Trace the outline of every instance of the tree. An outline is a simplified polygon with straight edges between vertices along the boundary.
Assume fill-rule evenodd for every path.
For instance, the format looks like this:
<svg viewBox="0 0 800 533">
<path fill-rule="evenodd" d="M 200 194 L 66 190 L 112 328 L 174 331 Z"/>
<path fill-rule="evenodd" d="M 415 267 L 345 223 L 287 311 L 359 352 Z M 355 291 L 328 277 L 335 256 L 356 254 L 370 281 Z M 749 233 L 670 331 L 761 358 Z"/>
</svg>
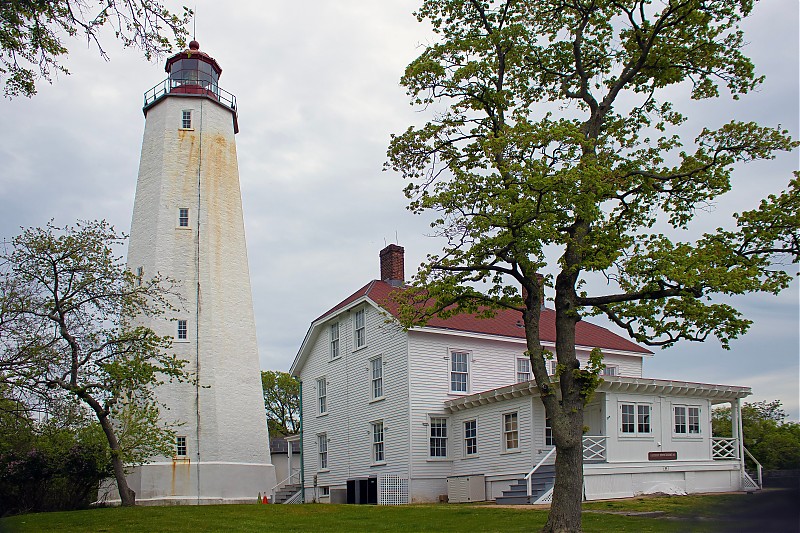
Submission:
<svg viewBox="0 0 800 533">
<path fill-rule="evenodd" d="M 798 146 L 782 129 L 732 121 L 716 129 L 701 125 L 693 144 L 677 134 L 689 118 L 661 99 L 667 89 L 688 91 L 693 99 L 718 98 L 722 84 L 735 100 L 760 84 L 752 63 L 744 54 L 740 21 L 751 12 L 753 1 L 681 0 L 654 2 L 647 0 L 424 0 L 416 16 L 429 21 L 440 38 L 408 66 L 401 80 L 414 104 L 437 111 L 432 121 L 391 138 L 387 166 L 409 180 L 405 190 L 412 213 L 435 212 L 434 232 L 445 240 L 443 253 L 428 256 L 413 279 L 414 288 L 401 295 L 403 326 L 423 324 L 428 316 L 469 312 L 489 317 L 498 308 L 511 308 L 521 313 L 533 375 L 552 426 L 557 453 L 553 503 L 544 531 L 577 531 L 581 529 L 583 407 L 598 383 L 602 362 L 596 353 L 588 367 L 581 369 L 575 351 L 575 325 L 584 316 L 603 313 L 640 343 L 668 347 L 680 340 L 701 341 L 714 336 L 727 348 L 730 340 L 744 333 L 751 323 L 730 304 L 712 298 L 755 291 L 778 293 L 793 280 L 784 265 L 800 256 L 800 182 L 795 177 L 783 193 L 767 198 L 754 210 L 734 216 L 736 228 L 703 235 L 693 241 L 676 240 L 663 232 L 685 238 L 697 213 L 730 189 L 734 164 L 773 157 L 773 153 Z M 538 329 L 545 285 L 555 291 L 557 380 L 548 377 Z M 608 282 L 598 293 L 589 281 L 599 278 Z"/>
<path fill-rule="evenodd" d="M 273 436 L 284 436 L 293 435 L 299 433 L 300 397 L 299 383 L 294 377 L 287 373 L 279 371 L 262 371 L 261 375 L 263 392 L 268 424 L 269 434 Z"/>
<path fill-rule="evenodd" d="M 159 421 L 159 407 L 153 389 L 167 380 L 184 380 L 190 378 L 183 369 L 185 362 L 169 353 L 171 339 L 158 337 L 151 329 L 136 325 L 137 317 L 155 316 L 171 308 L 170 283 L 157 277 L 150 280 L 137 278 L 112 251 L 125 239 L 103 220 L 59 228 L 50 223 L 44 228 L 27 228 L 0 253 L 0 376 L 8 387 L 23 392 L 17 396 L 33 401 L 53 402 L 65 397 L 79 401 L 95 416 L 107 440 L 112 464 L 122 503 L 127 506 L 135 504 L 135 493 L 127 486 L 124 466 L 144 463 L 151 456 L 172 454 L 174 432 Z"/>
<path fill-rule="evenodd" d="M 136 0 L 128 1 L 108 0 L 97 3 L 89 0 L 18 0 L 0 2 L 0 77 L 4 84 L 4 96 L 11 97 L 22 95 L 30 97 L 36 93 L 36 80 L 43 79 L 50 82 L 54 73 L 70 74 L 60 61 L 69 52 L 63 41 L 64 36 L 73 37 L 80 34 L 97 47 L 102 58 L 109 59 L 101 43 L 101 30 L 110 25 L 117 39 L 125 46 L 139 48 L 148 60 L 173 49 L 172 38 L 177 46 L 183 46 L 188 32 L 185 28 L 193 13 L 184 7 L 181 15 L 172 13 L 157 0 Z"/>
<path fill-rule="evenodd" d="M 742 407 L 742 424 L 745 446 L 766 470 L 795 469 L 800 468 L 800 423 L 785 421 L 786 415 L 782 408 L 780 400 L 773 401 L 745 402 Z M 731 430 L 731 412 L 729 407 L 716 408 L 712 414 L 712 427 L 714 436 L 727 437 L 733 434 Z"/>
</svg>

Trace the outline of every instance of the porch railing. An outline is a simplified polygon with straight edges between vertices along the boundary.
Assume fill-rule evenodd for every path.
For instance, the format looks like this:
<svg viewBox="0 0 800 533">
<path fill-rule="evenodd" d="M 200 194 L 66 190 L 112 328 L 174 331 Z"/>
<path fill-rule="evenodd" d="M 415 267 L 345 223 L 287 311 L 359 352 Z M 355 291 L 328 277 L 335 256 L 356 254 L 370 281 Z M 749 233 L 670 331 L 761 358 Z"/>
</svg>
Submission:
<svg viewBox="0 0 800 533">
<path fill-rule="evenodd" d="M 758 489 L 763 489 L 763 468 L 759 461 L 751 454 L 747 448 L 743 448 L 746 455 L 750 457 L 751 460 L 755 463 L 757 471 L 757 475 Z"/>
<path fill-rule="evenodd" d="M 737 451 L 738 445 L 738 439 L 730 437 L 712 437 L 712 459 L 717 460 L 721 460 L 738 459 L 738 455 Z"/>
<path fill-rule="evenodd" d="M 584 462 L 606 462 L 607 440 L 608 436 L 583 436 L 583 458 Z"/>
<path fill-rule="evenodd" d="M 556 448 L 554 447 L 541 459 L 525 477 L 525 479 L 527 482 L 527 495 L 528 497 L 532 496 L 532 475 L 556 452 Z"/>
<path fill-rule="evenodd" d="M 270 503 L 275 503 L 275 497 L 278 490 L 285 485 L 292 484 L 294 478 L 297 478 L 299 484 L 300 480 L 300 468 L 296 469 L 291 469 L 288 477 L 279 482 L 274 486 L 270 489 L 271 495 Z"/>
</svg>

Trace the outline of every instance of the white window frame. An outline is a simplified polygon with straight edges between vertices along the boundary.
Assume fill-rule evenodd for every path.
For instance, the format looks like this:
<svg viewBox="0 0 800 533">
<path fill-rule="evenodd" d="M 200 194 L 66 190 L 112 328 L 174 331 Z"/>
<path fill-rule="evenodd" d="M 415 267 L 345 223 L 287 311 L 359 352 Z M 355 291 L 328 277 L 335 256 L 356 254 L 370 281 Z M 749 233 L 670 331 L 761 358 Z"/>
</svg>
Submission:
<svg viewBox="0 0 800 533">
<path fill-rule="evenodd" d="M 550 376 L 554 376 L 556 375 L 557 365 L 558 364 L 556 359 L 548 359 L 550 360 L 546 360 L 546 362 L 548 370 Z"/>
<path fill-rule="evenodd" d="M 179 434 L 176 438 L 176 457 L 186 457 L 188 454 L 187 437 Z"/>
<path fill-rule="evenodd" d="M 619 365 L 613 364 L 607 364 L 603 369 L 602 375 L 607 376 L 615 377 L 620 375 L 619 372 Z"/>
<path fill-rule="evenodd" d="M 328 414 L 327 397 L 327 379 L 324 375 L 316 380 L 317 390 L 317 400 L 318 416 L 322 416 Z"/>
<path fill-rule="evenodd" d="M 464 457 L 474 457 L 478 456 L 477 437 L 478 430 L 477 429 L 477 419 L 465 420 L 463 424 L 464 432 Z M 467 427 L 470 423 L 472 426 L 471 430 Z"/>
<path fill-rule="evenodd" d="M 176 341 L 188 341 L 188 320 L 184 319 L 177 319 Z"/>
<path fill-rule="evenodd" d="M 370 381 L 370 393 L 371 401 L 376 401 L 384 398 L 383 377 L 383 361 L 382 356 L 378 356 L 369 360 L 370 366 L 369 370 L 371 378 Z"/>
<path fill-rule="evenodd" d="M 429 425 L 428 438 L 428 455 L 429 459 L 438 460 L 449 458 L 448 447 L 449 442 L 448 427 L 449 421 L 447 416 L 430 415 L 428 421 Z M 436 435 L 434 432 L 436 429 Z"/>
<path fill-rule="evenodd" d="M 450 350 L 449 365 L 449 391 L 453 394 L 469 394 L 470 388 L 470 377 L 471 353 L 463 350 Z M 462 380 L 461 376 L 463 376 L 463 390 L 453 387 L 458 383 L 460 387 Z M 463 369 L 455 367 L 457 357 L 459 360 L 458 365 L 464 364 Z M 455 379 L 458 375 L 458 382 Z M 463 362 L 461 360 L 463 355 Z"/>
<path fill-rule="evenodd" d="M 143 279 L 144 275 L 144 269 L 142 266 L 138 266 L 136 272 L 136 286 L 141 286 L 142 284 Z"/>
<path fill-rule="evenodd" d="M 672 428 L 673 436 L 681 438 L 688 438 L 701 437 L 702 433 L 701 425 L 700 421 L 701 417 L 701 406 L 697 405 L 677 404 L 672 406 L 673 415 L 672 420 Z M 681 418 L 682 416 L 682 431 L 679 427 L 679 411 L 682 411 Z"/>
<path fill-rule="evenodd" d="M 189 208 L 185 208 L 181 207 L 182 208 L 178 208 L 178 228 L 188 228 L 190 224 L 190 212 Z"/>
<path fill-rule="evenodd" d="M 361 349 L 366 347 L 366 308 L 362 307 L 361 309 L 355 311 L 353 319 L 353 339 L 354 351 Z"/>
<path fill-rule="evenodd" d="M 502 448 L 504 452 L 518 452 L 520 449 L 520 428 L 518 411 L 514 411 L 510 412 L 502 413 L 501 419 L 502 425 Z"/>
<path fill-rule="evenodd" d="M 321 433 L 317 435 L 318 459 L 318 471 L 328 471 L 328 442 L 327 433 Z"/>
<path fill-rule="evenodd" d="M 621 437 L 652 437 L 653 433 L 653 422 L 652 418 L 653 414 L 652 404 L 648 402 L 633 402 L 621 401 L 619 404 L 619 422 L 618 427 Z M 625 427 L 632 424 L 633 431 L 625 431 Z M 626 407 L 630 407 L 633 412 L 625 413 Z M 644 424 L 646 424 L 646 430 L 642 429 Z M 632 420 L 628 419 L 629 415 L 633 417 Z M 643 421 L 643 416 L 646 417 L 646 422 Z"/>
<path fill-rule="evenodd" d="M 516 362 L 516 375 L 517 383 L 521 383 L 529 381 L 533 378 L 532 373 L 530 358 L 526 357 L 517 357 Z"/>
<path fill-rule="evenodd" d="M 338 359 L 341 355 L 340 348 L 340 329 L 338 321 L 330 325 L 329 329 L 330 351 L 330 360 Z"/>
<path fill-rule="evenodd" d="M 330 487 L 328 486 L 321 486 L 319 487 L 320 493 L 320 497 L 322 498 L 331 496 L 330 495 Z"/>
<path fill-rule="evenodd" d="M 183 109 L 181 115 L 181 128 L 179 129 L 186 130 L 190 130 L 194 129 L 193 126 L 193 110 L 187 109 Z"/>
<path fill-rule="evenodd" d="M 545 418 L 544 436 L 544 440 L 545 446 L 555 446 L 551 419 L 548 417 Z"/>
<path fill-rule="evenodd" d="M 371 422 L 372 449 L 371 454 L 373 464 L 385 464 L 385 429 L 383 420 L 380 420 Z"/>
</svg>

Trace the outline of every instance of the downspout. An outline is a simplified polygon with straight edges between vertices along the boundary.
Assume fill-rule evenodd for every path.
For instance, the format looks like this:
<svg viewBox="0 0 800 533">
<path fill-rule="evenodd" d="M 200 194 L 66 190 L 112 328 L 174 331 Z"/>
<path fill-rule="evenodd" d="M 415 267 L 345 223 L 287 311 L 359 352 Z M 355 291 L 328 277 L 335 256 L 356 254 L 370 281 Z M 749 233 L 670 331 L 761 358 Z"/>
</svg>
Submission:
<svg viewBox="0 0 800 533">
<path fill-rule="evenodd" d="M 303 382 L 299 381 L 299 398 L 300 420 L 300 470 L 301 492 L 301 502 L 305 504 L 305 489 L 304 466 L 304 448 L 303 444 L 304 438 L 303 409 Z"/>
<path fill-rule="evenodd" d="M 204 99 L 200 99 L 200 116 L 198 148 L 197 193 L 196 236 L 196 247 L 195 266 L 196 270 L 195 319 L 195 381 L 196 421 L 196 469 L 197 503 L 201 504 L 201 481 L 200 477 L 201 471 L 200 465 L 201 459 L 201 439 L 200 392 L 200 317 L 201 281 L 200 270 L 201 263 L 200 250 L 201 243 L 200 234 L 200 227 L 202 200 L 202 160 L 203 116 L 203 103 Z"/>
</svg>

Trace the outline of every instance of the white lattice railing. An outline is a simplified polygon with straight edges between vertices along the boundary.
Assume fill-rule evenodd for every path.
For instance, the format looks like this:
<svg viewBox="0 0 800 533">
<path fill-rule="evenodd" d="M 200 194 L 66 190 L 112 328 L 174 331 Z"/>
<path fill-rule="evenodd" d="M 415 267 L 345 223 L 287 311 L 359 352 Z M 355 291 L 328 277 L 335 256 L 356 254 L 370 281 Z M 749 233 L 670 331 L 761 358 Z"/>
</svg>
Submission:
<svg viewBox="0 0 800 533">
<path fill-rule="evenodd" d="M 605 462 L 606 460 L 607 440 L 608 436 L 583 436 L 583 460 L 587 462 Z"/>
<path fill-rule="evenodd" d="M 712 437 L 712 459 L 717 460 L 738 459 L 738 455 L 737 451 L 738 447 L 738 439 L 730 437 Z"/>
</svg>

